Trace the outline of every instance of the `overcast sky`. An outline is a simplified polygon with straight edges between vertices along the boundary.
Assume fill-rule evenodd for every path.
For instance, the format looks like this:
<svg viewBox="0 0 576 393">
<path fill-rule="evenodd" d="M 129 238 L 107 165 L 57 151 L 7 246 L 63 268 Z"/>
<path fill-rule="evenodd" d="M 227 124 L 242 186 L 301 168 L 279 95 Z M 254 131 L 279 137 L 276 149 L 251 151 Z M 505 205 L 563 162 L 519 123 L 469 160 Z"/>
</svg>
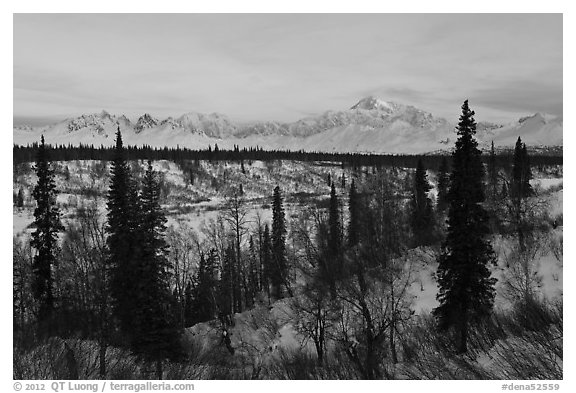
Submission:
<svg viewBox="0 0 576 393">
<path fill-rule="evenodd" d="M 14 121 L 44 121 L 104 110 L 134 118 L 146 112 L 158 117 L 177 116 L 190 111 L 223 113 L 238 121 L 265 120 L 292 121 L 329 110 L 347 109 L 365 96 L 374 95 L 386 100 L 413 105 L 455 122 L 463 100 L 468 98 L 477 120 L 510 121 L 538 111 L 562 115 L 562 16 L 557 14 L 200 14 L 15 14 L 14 19 Z"/>
</svg>

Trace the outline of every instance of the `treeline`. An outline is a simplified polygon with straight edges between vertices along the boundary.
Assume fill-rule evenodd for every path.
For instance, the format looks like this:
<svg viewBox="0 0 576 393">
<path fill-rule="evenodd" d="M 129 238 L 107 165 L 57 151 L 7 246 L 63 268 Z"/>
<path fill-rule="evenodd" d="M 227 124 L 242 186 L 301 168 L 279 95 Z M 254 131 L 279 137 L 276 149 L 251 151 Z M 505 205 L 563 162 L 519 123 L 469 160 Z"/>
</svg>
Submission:
<svg viewBox="0 0 576 393">
<path fill-rule="evenodd" d="M 217 143 L 213 149 L 210 145 L 206 150 L 195 150 L 181 147 L 171 148 L 158 148 L 147 146 L 125 146 L 127 160 L 168 160 L 176 162 L 191 160 L 226 161 L 248 161 L 255 160 L 266 161 L 281 160 L 338 162 L 344 167 L 355 167 L 370 166 L 415 168 L 420 159 L 427 168 L 436 170 L 440 167 L 443 156 L 451 159 L 450 153 L 424 154 L 381 154 L 359 153 L 334 153 L 279 150 L 265 150 L 260 147 L 240 149 L 237 145 L 231 150 L 219 149 Z M 52 161 L 97 160 L 112 161 L 114 154 L 114 148 L 110 147 L 79 144 L 79 146 L 66 145 L 50 146 Z M 563 164 L 562 151 L 555 150 L 548 152 L 535 152 L 532 156 L 532 164 L 539 167 Z M 35 143 L 27 146 L 13 145 L 13 159 L 14 165 L 26 162 L 34 162 L 39 145 Z M 496 154 L 496 163 L 498 167 L 510 169 L 513 157 L 513 151 L 501 151 Z"/>
</svg>

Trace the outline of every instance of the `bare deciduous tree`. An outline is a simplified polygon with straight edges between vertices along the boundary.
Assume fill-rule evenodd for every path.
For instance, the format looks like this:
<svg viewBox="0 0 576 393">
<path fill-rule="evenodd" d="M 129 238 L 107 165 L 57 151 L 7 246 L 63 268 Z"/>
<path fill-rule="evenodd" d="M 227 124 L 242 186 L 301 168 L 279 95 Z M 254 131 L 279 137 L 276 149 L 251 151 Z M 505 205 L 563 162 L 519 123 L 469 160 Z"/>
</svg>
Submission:
<svg viewBox="0 0 576 393">
<path fill-rule="evenodd" d="M 108 280 L 108 274 L 105 262 L 106 258 L 106 236 L 104 219 L 99 211 L 96 202 L 80 205 L 77 211 L 77 220 L 75 224 L 69 225 L 62 247 L 62 262 L 56 270 L 58 281 L 56 287 L 62 292 L 60 298 L 66 301 L 73 301 L 72 309 L 94 318 L 95 320 L 88 319 L 86 328 L 91 335 L 94 325 L 96 328 L 96 334 L 99 343 L 100 365 L 100 374 L 103 378 L 106 374 L 106 349 L 108 345 L 110 330 L 110 318 Z"/>
<path fill-rule="evenodd" d="M 184 329 L 186 321 L 185 322 L 186 298 L 185 293 L 187 285 L 192 281 L 197 261 L 201 252 L 201 246 L 196 232 L 191 228 L 185 225 L 182 225 L 177 229 L 173 227 L 169 227 L 166 234 L 166 241 L 169 246 L 170 252 L 169 256 L 174 270 L 172 277 L 174 290 L 178 299 L 179 307 L 179 318 L 180 326 Z"/>
<path fill-rule="evenodd" d="M 242 273 L 245 269 L 241 253 L 241 248 L 244 235 L 248 232 L 247 223 L 247 210 L 244 199 L 237 190 L 233 190 L 228 196 L 224 203 L 222 216 L 229 226 L 234 235 L 234 247 L 236 256 L 235 260 L 236 268 L 232 271 L 238 273 L 232 277 L 232 282 L 236 282 L 242 285 L 243 291 L 245 295 L 245 299 L 238 298 L 234 299 L 236 310 L 240 312 L 244 309 L 243 305 L 249 305 L 250 301 L 247 297 L 248 291 L 247 275 Z"/>
</svg>

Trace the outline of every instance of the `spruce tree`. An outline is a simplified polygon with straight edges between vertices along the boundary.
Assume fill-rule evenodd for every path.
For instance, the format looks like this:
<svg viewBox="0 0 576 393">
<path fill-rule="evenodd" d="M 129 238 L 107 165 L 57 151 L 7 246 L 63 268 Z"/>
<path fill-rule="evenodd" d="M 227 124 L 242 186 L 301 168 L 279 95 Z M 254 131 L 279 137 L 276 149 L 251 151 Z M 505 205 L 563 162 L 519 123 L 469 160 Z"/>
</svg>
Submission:
<svg viewBox="0 0 576 393">
<path fill-rule="evenodd" d="M 523 253 L 526 249 L 526 237 L 530 229 L 530 224 L 526 219 L 526 214 L 530 208 L 526 204 L 526 199 L 534 194 L 534 192 L 530 184 L 532 176 L 526 145 L 522 143 L 521 139 L 519 136 L 516 144 L 514 153 L 512 177 L 511 187 L 509 191 L 511 202 L 511 217 L 517 233 L 520 249 Z"/>
<path fill-rule="evenodd" d="M 489 198 L 493 201 L 497 200 L 498 192 L 498 171 L 496 163 L 496 157 L 494 143 L 492 140 L 490 153 L 487 167 L 488 173 L 488 192 Z"/>
<path fill-rule="evenodd" d="M 415 245 L 424 245 L 429 244 L 431 238 L 430 234 L 433 226 L 432 203 L 427 193 L 432 189 L 427 179 L 426 171 L 421 160 L 419 158 L 414 178 L 413 192 L 411 200 L 411 225 L 415 240 Z"/>
<path fill-rule="evenodd" d="M 512 197 L 522 199 L 533 195 L 533 190 L 530 184 L 532 176 L 529 157 L 527 151 L 526 145 L 522 142 L 519 136 L 515 146 L 513 161 L 512 184 L 510 192 Z"/>
<path fill-rule="evenodd" d="M 522 174 L 523 190 L 523 195 L 526 197 L 534 195 L 534 191 L 529 181 L 533 179 L 532 175 L 530 159 L 527 150 L 526 144 L 523 142 L 522 150 L 522 154 L 523 170 Z"/>
<path fill-rule="evenodd" d="M 272 247 L 270 235 L 269 225 L 267 223 L 264 228 L 262 246 L 261 252 L 262 256 L 262 285 L 266 293 L 269 301 L 270 299 L 270 290 L 271 278 L 273 274 L 272 257 L 271 250 L 272 252 Z"/>
<path fill-rule="evenodd" d="M 442 330 L 454 327 L 458 335 L 458 351 L 462 353 L 467 351 L 467 340 L 469 324 L 490 314 L 494 301 L 496 280 L 492 278 L 488 265 L 495 262 L 494 252 L 487 238 L 489 231 L 488 224 L 488 216 L 482 205 L 485 199 L 483 187 L 484 171 L 479 150 L 475 139 L 476 125 L 474 118 L 474 111 L 470 111 L 467 100 L 463 103 L 458 129 L 458 137 L 453 155 L 452 172 L 450 178 L 448 222 L 447 236 L 443 245 L 437 272 L 439 291 L 436 297 L 440 305 L 432 311 Z"/>
<path fill-rule="evenodd" d="M 340 258 L 342 250 L 342 231 L 340 217 L 339 203 L 334 183 L 332 183 L 330 196 L 329 215 L 329 241 L 328 245 L 331 258 L 332 270 L 335 279 L 338 277 L 341 271 L 341 258 Z"/>
<path fill-rule="evenodd" d="M 351 183 L 349 194 L 349 207 L 348 205 L 349 213 L 348 236 L 348 246 L 353 247 L 357 245 L 359 241 L 360 235 L 360 209 L 359 198 L 356 187 L 354 178 Z"/>
<path fill-rule="evenodd" d="M 448 206 L 448 202 L 447 197 L 449 186 L 449 170 L 447 158 L 443 156 L 438 172 L 437 182 L 438 186 L 437 207 L 437 211 L 444 212 Z"/>
<path fill-rule="evenodd" d="M 123 145 L 121 133 L 118 127 L 111 166 L 111 175 L 107 206 L 108 210 L 106 230 L 108 234 L 107 243 L 108 248 L 107 263 L 109 275 L 109 284 L 113 315 L 120 333 L 118 338 L 121 342 L 130 344 L 135 328 L 134 324 L 135 320 L 136 300 L 134 294 L 138 292 L 139 279 L 137 265 L 138 253 L 141 245 L 138 238 L 139 230 L 139 215 L 138 200 L 135 185 L 132 180 L 130 170 L 125 157 L 126 153 Z"/>
<path fill-rule="evenodd" d="M 139 234 L 140 248 L 138 263 L 135 267 L 137 274 L 136 292 L 132 294 L 137 300 L 135 315 L 135 329 L 133 333 L 133 348 L 137 353 L 141 353 L 150 360 L 156 362 L 158 379 L 162 378 L 162 360 L 177 355 L 179 335 L 176 326 L 171 298 L 170 285 L 170 274 L 172 267 L 167 257 L 168 246 L 164 238 L 166 229 L 166 219 L 160 205 L 160 188 L 149 160 L 143 183 L 142 191 L 140 195 L 140 219 Z"/>
<path fill-rule="evenodd" d="M 258 292 L 260 287 L 260 273 L 258 267 L 258 260 L 256 256 L 255 246 L 252 235 L 249 239 L 249 266 L 248 282 L 247 307 L 252 307 L 255 301 Z"/>
<path fill-rule="evenodd" d="M 276 185 L 273 196 L 272 213 L 273 218 L 271 238 L 272 252 L 272 273 L 270 278 L 273 296 L 277 299 L 282 298 L 282 286 L 289 290 L 287 283 L 287 271 L 285 251 L 285 240 L 286 236 L 285 217 L 281 192 L 280 187 Z"/>
<path fill-rule="evenodd" d="M 342 239 L 342 233 L 338 198 L 335 189 L 334 182 L 331 186 L 330 200 L 328 211 L 328 220 L 320 224 L 317 234 L 317 245 L 320 250 L 318 264 L 318 277 L 323 284 L 327 285 L 330 291 L 332 298 L 336 299 L 336 283 L 341 276 L 343 268 L 342 265 L 343 258 L 341 254 L 343 250 Z"/>
<path fill-rule="evenodd" d="M 64 230 L 60 220 L 60 213 L 56 203 L 57 192 L 54 177 L 54 173 L 50 166 L 48 152 L 42 135 L 36 158 L 35 169 L 38 179 L 32 194 L 36 202 L 36 207 L 34 211 L 34 219 L 35 229 L 32 235 L 31 246 L 37 249 L 33 259 L 33 279 L 32 288 L 34 297 L 38 302 L 38 320 L 41 325 L 47 322 L 52 317 L 54 309 L 54 294 L 52 269 L 56 262 L 56 257 L 58 250 L 58 232 Z M 42 333 L 52 335 L 50 323 Z"/>
</svg>

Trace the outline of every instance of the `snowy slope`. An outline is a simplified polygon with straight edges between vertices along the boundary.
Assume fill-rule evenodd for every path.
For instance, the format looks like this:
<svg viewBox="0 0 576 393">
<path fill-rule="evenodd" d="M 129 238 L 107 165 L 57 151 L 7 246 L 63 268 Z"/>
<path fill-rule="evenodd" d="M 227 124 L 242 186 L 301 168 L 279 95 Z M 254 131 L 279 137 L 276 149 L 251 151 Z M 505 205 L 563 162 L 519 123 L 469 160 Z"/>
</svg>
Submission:
<svg viewBox="0 0 576 393">
<path fill-rule="evenodd" d="M 495 130 L 479 133 L 479 137 L 485 142 L 489 142 L 493 138 L 495 146 L 512 146 L 520 135 L 523 142 L 532 146 L 562 146 L 563 142 L 563 117 L 555 117 L 545 114 L 537 113 L 532 116 L 519 119 L 518 121 L 504 126 Z"/>
<path fill-rule="evenodd" d="M 45 134 L 46 142 L 53 144 L 76 144 L 112 145 L 117 127 L 121 129 L 126 144 L 135 145 L 145 144 L 156 147 L 172 147 L 205 148 L 209 145 L 217 144 L 222 148 L 258 146 L 269 149 L 283 149 L 334 152 L 421 153 L 451 149 L 456 138 L 455 125 L 442 118 L 438 118 L 415 107 L 382 100 L 374 97 L 368 97 L 361 100 L 349 109 L 340 111 L 328 111 L 320 115 L 302 119 L 292 123 L 266 122 L 247 124 L 238 124 L 221 114 L 202 114 L 191 112 L 178 117 L 159 120 L 148 114 L 142 115 L 134 125 L 124 116 L 117 117 L 106 112 L 84 115 L 44 127 L 19 127 L 13 129 L 14 143 L 25 145 L 38 141 L 41 133 Z M 538 113 L 506 125 L 479 122 L 477 135 L 481 146 L 487 148 L 492 141 L 499 147 L 512 147 L 519 135 L 528 146 L 562 146 L 563 118 Z"/>
<path fill-rule="evenodd" d="M 229 137 L 237 132 L 237 126 L 229 119 L 225 116 L 217 113 L 207 114 L 209 115 L 192 112 L 180 116 L 175 122 L 182 128 L 192 133 L 203 133 L 208 136 L 215 138 Z"/>
</svg>

